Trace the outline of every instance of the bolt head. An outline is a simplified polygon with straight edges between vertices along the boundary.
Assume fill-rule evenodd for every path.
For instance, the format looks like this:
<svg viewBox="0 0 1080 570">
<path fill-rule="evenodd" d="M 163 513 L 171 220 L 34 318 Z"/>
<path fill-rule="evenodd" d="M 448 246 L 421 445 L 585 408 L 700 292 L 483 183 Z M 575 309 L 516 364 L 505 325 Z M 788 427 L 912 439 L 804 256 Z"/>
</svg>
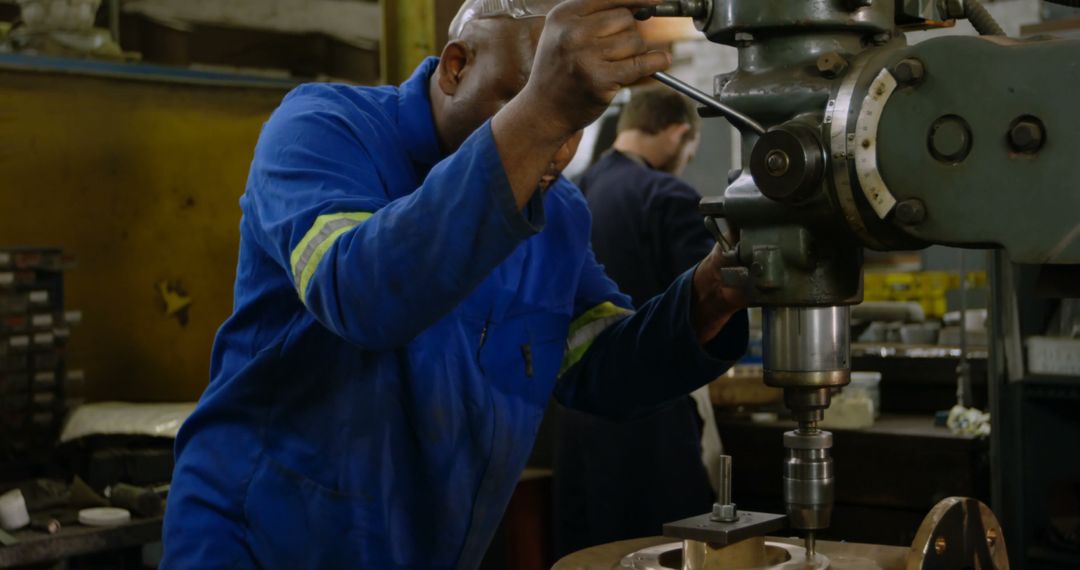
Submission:
<svg viewBox="0 0 1080 570">
<path fill-rule="evenodd" d="M 1044 141 L 1045 136 L 1042 125 L 1034 120 L 1028 119 L 1021 119 L 1012 126 L 1009 133 L 1009 144 L 1015 152 L 1032 153 L 1040 149 Z"/>
<path fill-rule="evenodd" d="M 842 74 L 848 66 L 847 61 L 838 53 L 833 52 L 824 54 L 817 59 L 817 68 L 822 75 L 827 78 L 835 78 Z"/>
<path fill-rule="evenodd" d="M 934 550 L 936 554 L 940 556 L 946 552 L 947 548 L 947 542 L 944 536 L 938 536 L 934 542 Z"/>
<path fill-rule="evenodd" d="M 897 204 L 895 213 L 897 222 L 907 225 L 914 225 L 922 223 L 926 217 L 926 211 L 925 206 L 921 200 L 915 199 L 904 200 Z"/>
<path fill-rule="evenodd" d="M 769 175 L 776 177 L 783 176 L 789 170 L 790 164 L 790 158 L 784 151 L 777 149 L 773 149 L 766 155 L 766 168 Z"/>
<path fill-rule="evenodd" d="M 920 60 L 912 58 L 908 58 L 901 61 L 894 66 L 892 73 L 899 84 L 907 86 L 915 85 L 921 82 L 925 75 L 925 68 L 923 64 Z"/>
</svg>

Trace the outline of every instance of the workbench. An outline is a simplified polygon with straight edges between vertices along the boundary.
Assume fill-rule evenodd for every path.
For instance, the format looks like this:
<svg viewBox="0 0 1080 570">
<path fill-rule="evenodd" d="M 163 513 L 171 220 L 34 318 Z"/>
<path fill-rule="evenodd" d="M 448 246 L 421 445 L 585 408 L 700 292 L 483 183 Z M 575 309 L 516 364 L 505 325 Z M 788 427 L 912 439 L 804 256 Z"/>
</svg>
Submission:
<svg viewBox="0 0 1080 570">
<path fill-rule="evenodd" d="M 827 539 L 902 546 L 910 544 L 922 519 L 939 500 L 951 496 L 966 496 L 989 502 L 989 439 L 974 436 L 953 434 L 947 428 L 935 426 L 930 415 L 883 415 L 872 427 L 861 430 L 835 429 L 832 452 L 836 473 L 836 503 L 831 527 L 821 535 Z M 782 490 L 783 432 L 794 428 L 794 422 L 780 421 L 756 423 L 744 418 L 725 416 L 718 410 L 718 426 L 726 453 L 734 458 L 733 496 L 740 509 L 768 512 L 783 512 Z"/>
<path fill-rule="evenodd" d="M 15 545 L 0 546 L 0 568 L 52 562 L 70 557 L 133 547 L 161 540 L 162 526 L 162 517 L 136 518 L 127 524 L 113 527 L 94 527 L 78 525 L 66 526 L 55 535 L 28 529 L 10 532 L 18 541 Z"/>
</svg>

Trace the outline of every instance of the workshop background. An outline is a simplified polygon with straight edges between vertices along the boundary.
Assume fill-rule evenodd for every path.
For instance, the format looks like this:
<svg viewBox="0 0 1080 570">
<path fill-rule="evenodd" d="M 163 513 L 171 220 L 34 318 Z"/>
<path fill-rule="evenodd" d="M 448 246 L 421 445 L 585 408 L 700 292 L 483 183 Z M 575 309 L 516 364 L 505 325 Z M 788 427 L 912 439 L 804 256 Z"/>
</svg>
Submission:
<svg viewBox="0 0 1080 570">
<path fill-rule="evenodd" d="M 239 200 L 259 128 L 287 91 L 300 82 L 398 83 L 426 56 L 436 54 L 459 3 L 452 0 L 17 0 L 0 2 L 0 489 L 20 489 L 32 517 L 29 525 L 7 531 L 0 549 L 0 567 L 36 564 L 46 568 L 153 568 L 160 553 L 160 509 L 171 471 L 171 438 L 207 384 L 212 337 L 231 309 L 238 242 Z M 960 494 L 990 503 L 1004 525 L 1014 568 L 1080 568 L 1080 465 L 1076 451 L 1080 427 L 1080 303 L 1048 301 L 1034 294 L 1032 279 L 991 253 L 932 247 L 924 251 L 866 255 L 865 303 L 854 310 L 853 383 L 835 401 L 826 421 L 836 433 L 835 458 L 840 484 L 833 527 L 823 538 L 908 546 L 921 519 L 940 498 Z M 746 359 L 711 388 L 724 449 L 736 459 L 734 491 L 740 507 L 781 513 L 781 434 L 786 428 L 779 392 L 761 384 L 760 328 Z M 542 434 L 484 567 L 525 569 L 550 567 L 550 441 Z M 673 74 L 710 93 L 715 75 L 736 68 L 735 49 L 706 42 L 689 23 L 647 22 L 651 42 L 674 50 Z M 1044 34 L 1080 36 L 1080 11 L 1029 0 L 1001 0 L 985 3 L 1011 37 Z M 704 120 L 701 151 L 684 176 L 705 196 L 719 195 L 738 156 L 737 134 L 724 120 Z M 989 365 L 990 322 L 999 317 L 1018 322 L 1015 350 L 1026 351 L 1027 369 L 992 375 Z M 618 104 L 588 132 L 568 176 L 578 175 L 609 143 Z M 70 515 L 75 506 L 126 505 L 133 518 L 116 526 L 90 526 Z M 953 28 L 912 34 L 912 41 L 942 34 L 974 34 L 965 21 Z"/>
</svg>

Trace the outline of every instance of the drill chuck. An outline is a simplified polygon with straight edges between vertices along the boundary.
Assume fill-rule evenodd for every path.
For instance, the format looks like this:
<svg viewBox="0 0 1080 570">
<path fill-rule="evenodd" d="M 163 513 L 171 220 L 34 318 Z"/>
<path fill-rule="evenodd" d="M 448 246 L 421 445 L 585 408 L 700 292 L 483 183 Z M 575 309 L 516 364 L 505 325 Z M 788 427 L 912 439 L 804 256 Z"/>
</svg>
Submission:
<svg viewBox="0 0 1080 570">
<path fill-rule="evenodd" d="M 784 466 L 784 499 L 790 526 L 796 529 L 812 530 L 828 528 L 830 523 L 834 499 L 833 463 L 831 456 L 832 434 L 822 430 L 801 428 L 784 434 L 784 444 L 786 451 L 786 458 Z"/>
</svg>

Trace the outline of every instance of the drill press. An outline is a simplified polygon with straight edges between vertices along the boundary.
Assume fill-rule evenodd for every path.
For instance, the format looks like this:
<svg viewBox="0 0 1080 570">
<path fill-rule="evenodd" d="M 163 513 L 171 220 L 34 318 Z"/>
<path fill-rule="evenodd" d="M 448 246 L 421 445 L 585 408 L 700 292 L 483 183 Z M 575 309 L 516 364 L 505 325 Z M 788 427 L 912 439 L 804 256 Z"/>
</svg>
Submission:
<svg viewBox="0 0 1080 570">
<path fill-rule="evenodd" d="M 1071 154 L 1080 143 L 1080 116 L 1070 95 L 1080 91 L 1080 74 L 1054 72 L 1073 68 L 1080 54 L 1080 41 L 1042 38 L 1022 42 L 1008 39 L 977 0 L 673 0 L 639 13 L 639 17 L 689 16 L 710 41 L 739 48 L 737 71 L 716 76 L 711 96 L 661 73 L 657 79 L 703 104 L 702 116 L 723 116 L 741 131 L 743 164 L 720 198 L 703 200 L 701 209 L 715 229 L 720 219 L 740 229 L 740 240 L 726 252 L 734 263 L 724 276 L 748 283 L 752 304 L 763 307 L 764 383 L 781 389 L 797 428 L 785 434 L 784 497 L 788 526 L 806 532 L 807 560 L 812 560 L 815 533 L 830 526 L 834 492 L 831 434 L 818 428 L 833 391 L 849 383 L 850 306 L 861 301 L 862 248 L 886 251 L 921 249 L 931 244 L 1005 249 L 1013 262 L 1049 265 L 1080 264 L 1080 236 L 1075 215 L 1080 209 L 1080 164 Z M 957 18 L 967 18 L 984 37 L 943 37 L 908 46 L 903 31 L 949 26 Z M 689 525 L 674 525 L 679 533 L 667 535 L 693 539 Z M 1038 232 L 1014 220 L 1038 220 Z"/>
</svg>

